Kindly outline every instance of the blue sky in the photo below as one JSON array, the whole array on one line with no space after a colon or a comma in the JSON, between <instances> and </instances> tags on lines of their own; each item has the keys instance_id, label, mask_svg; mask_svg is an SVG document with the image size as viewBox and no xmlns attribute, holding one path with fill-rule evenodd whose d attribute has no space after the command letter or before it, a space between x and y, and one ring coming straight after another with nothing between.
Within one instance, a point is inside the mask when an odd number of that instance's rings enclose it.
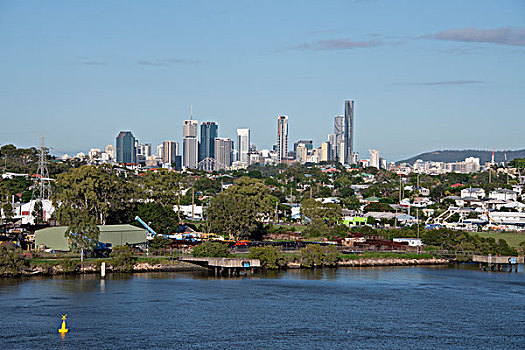
<instances>
[{"instance_id":1,"label":"blue sky","mask_svg":"<svg viewBox=\"0 0 525 350\"><path fill-rule=\"evenodd\" d=\"M219 122L219 136L235 138L235 128L250 127L253 142L260 148L269 148L276 141L276 116L281 113L289 116L290 144L299 139L312 139L317 146L333 131L333 116L343 113L345 99L355 99L355 147L362 158L369 158L368 149L377 149L386 158L392 161L434 149L523 149L525 124L525 1L265 1L0 1L0 144L13 143L20 147L38 145L41 133L56 153L74 153L113 144L119 130L131 130L141 142L156 145L165 140L182 140L182 120L187 119L193 104L194 119Z\"/></svg>"}]
</instances>

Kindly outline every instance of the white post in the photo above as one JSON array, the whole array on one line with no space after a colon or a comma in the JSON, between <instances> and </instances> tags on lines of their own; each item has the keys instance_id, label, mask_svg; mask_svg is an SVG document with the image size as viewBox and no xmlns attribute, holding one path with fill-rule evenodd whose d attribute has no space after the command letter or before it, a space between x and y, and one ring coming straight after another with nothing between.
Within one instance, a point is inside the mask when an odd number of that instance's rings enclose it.
<instances>
[{"instance_id":1,"label":"white post","mask_svg":"<svg viewBox=\"0 0 525 350\"><path fill-rule=\"evenodd\" d=\"M100 270L101 278L103 278L104 280L106 273L106 264L107 263L103 262L101 264L101 272Z\"/></svg>"}]
</instances>

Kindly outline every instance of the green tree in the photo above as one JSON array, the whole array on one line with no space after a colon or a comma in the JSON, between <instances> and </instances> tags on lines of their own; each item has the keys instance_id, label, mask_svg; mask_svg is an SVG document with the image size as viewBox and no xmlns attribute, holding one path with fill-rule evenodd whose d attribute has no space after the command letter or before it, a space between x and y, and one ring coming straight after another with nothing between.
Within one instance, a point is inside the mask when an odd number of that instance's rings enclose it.
<instances>
[{"instance_id":1,"label":"green tree","mask_svg":"<svg viewBox=\"0 0 525 350\"><path fill-rule=\"evenodd\" d=\"M150 248L155 249L161 249L166 248L170 246L172 242L169 238L163 237L165 236L156 235L149 243Z\"/></svg>"},{"instance_id":2,"label":"green tree","mask_svg":"<svg viewBox=\"0 0 525 350\"><path fill-rule=\"evenodd\" d=\"M22 273L27 267L27 261L23 258L21 249L4 244L0 245L0 275L18 275Z\"/></svg>"},{"instance_id":3,"label":"green tree","mask_svg":"<svg viewBox=\"0 0 525 350\"><path fill-rule=\"evenodd\" d=\"M286 264L282 252L278 247L272 246L266 246L264 247L251 247L250 250L249 258L254 259L259 259L263 268L270 269L278 269Z\"/></svg>"},{"instance_id":4,"label":"green tree","mask_svg":"<svg viewBox=\"0 0 525 350\"><path fill-rule=\"evenodd\" d=\"M317 244L311 244L306 247L301 249L300 254L300 260L301 266L307 267L326 266L335 266L339 259L339 255L335 246L331 246L323 247Z\"/></svg>"},{"instance_id":5,"label":"green tree","mask_svg":"<svg viewBox=\"0 0 525 350\"><path fill-rule=\"evenodd\" d=\"M525 158L516 158L509 162L509 166L511 167L518 168L525 168Z\"/></svg>"},{"instance_id":6,"label":"green tree","mask_svg":"<svg viewBox=\"0 0 525 350\"><path fill-rule=\"evenodd\" d=\"M75 209L70 207L61 211L61 223L68 225L68 227L64 235L68 240L70 248L73 252L81 253L81 262L83 262L84 252L88 251L92 252L98 244L100 231L95 221L94 217L84 210Z\"/></svg>"},{"instance_id":7,"label":"green tree","mask_svg":"<svg viewBox=\"0 0 525 350\"><path fill-rule=\"evenodd\" d=\"M311 198L307 198L302 201L301 210L301 214L305 216L314 222L316 220L324 220L329 227L333 227L340 222L342 215L342 208L338 204L332 203L323 203Z\"/></svg>"},{"instance_id":8,"label":"green tree","mask_svg":"<svg viewBox=\"0 0 525 350\"><path fill-rule=\"evenodd\" d=\"M59 175L56 182L56 190L54 196L55 207L58 206L57 215L58 221L62 224L66 224L63 220L70 208L84 212L90 212L98 224L105 225L111 210L118 210L123 208L130 202L129 189L124 181L117 177L111 168L104 166L98 166L86 165L79 168L71 168L70 170Z\"/></svg>"},{"instance_id":9,"label":"green tree","mask_svg":"<svg viewBox=\"0 0 525 350\"><path fill-rule=\"evenodd\" d=\"M41 201L39 200L34 203L32 214L32 215L35 219L34 223L35 225L42 224L44 220L43 219L43 206Z\"/></svg>"},{"instance_id":10,"label":"green tree","mask_svg":"<svg viewBox=\"0 0 525 350\"><path fill-rule=\"evenodd\" d=\"M143 199L148 199L165 206L170 206L177 205L180 193L180 188L181 176L175 172L164 169L157 172L146 172L142 177L141 175L139 183L142 190L140 197Z\"/></svg>"},{"instance_id":11,"label":"green tree","mask_svg":"<svg viewBox=\"0 0 525 350\"><path fill-rule=\"evenodd\" d=\"M133 249L129 246L115 246L113 250L110 255L111 259L111 264L113 271L128 272L132 272L136 259L133 255Z\"/></svg>"},{"instance_id":12,"label":"green tree","mask_svg":"<svg viewBox=\"0 0 525 350\"><path fill-rule=\"evenodd\" d=\"M222 243L216 242L207 241L193 248L193 256L198 257L229 257L230 255L229 250L227 245Z\"/></svg>"},{"instance_id":13,"label":"green tree","mask_svg":"<svg viewBox=\"0 0 525 350\"><path fill-rule=\"evenodd\" d=\"M12 220L14 216L12 203L11 205L10 201L2 204L2 211L6 222L8 222Z\"/></svg>"},{"instance_id":14,"label":"green tree","mask_svg":"<svg viewBox=\"0 0 525 350\"><path fill-rule=\"evenodd\" d=\"M130 221L134 221L134 225L141 227L143 226L134 220L136 216L140 217L145 222L155 231L160 234L165 233L169 234L177 229L178 225L178 221L177 214L171 206L164 206L159 203L153 202L149 202L147 203L137 203L136 207L132 212L132 217L129 217Z\"/></svg>"},{"instance_id":15,"label":"green tree","mask_svg":"<svg viewBox=\"0 0 525 350\"><path fill-rule=\"evenodd\" d=\"M195 181L194 187L196 191L198 191L209 194L213 194L218 193L221 189L221 184L219 181L205 177L201 177Z\"/></svg>"},{"instance_id":16,"label":"green tree","mask_svg":"<svg viewBox=\"0 0 525 350\"><path fill-rule=\"evenodd\" d=\"M207 212L211 227L212 232L216 232L222 234L227 234L231 237L239 238L242 237L249 237L257 231L260 227L262 220L269 217L277 199L270 195L270 190L259 180L243 177L237 180L235 184L219 194L212 200Z\"/></svg>"}]
</instances>

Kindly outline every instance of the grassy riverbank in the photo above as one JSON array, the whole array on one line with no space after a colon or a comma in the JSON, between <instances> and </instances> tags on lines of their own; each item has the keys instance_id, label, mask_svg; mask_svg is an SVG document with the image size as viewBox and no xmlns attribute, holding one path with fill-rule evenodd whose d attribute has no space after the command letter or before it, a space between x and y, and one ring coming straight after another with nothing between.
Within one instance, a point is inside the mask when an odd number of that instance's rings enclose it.
<instances>
[{"instance_id":1,"label":"grassy riverbank","mask_svg":"<svg viewBox=\"0 0 525 350\"><path fill-rule=\"evenodd\" d=\"M4 263L0 275L6 277L32 276L74 274L92 274L100 272L102 262L106 263L107 272L122 272L126 273L164 271L180 272L185 271L203 271L204 268L180 261L174 256L157 256L151 257L137 256L117 257L101 259L85 259L82 264L79 257L68 256L62 258L52 257L41 258L43 257L25 259L20 256L16 257L12 260L13 264L9 266ZM368 252L359 255L349 254L339 254L333 261L330 266L386 266L442 264L448 261L433 259L431 254L405 254ZM287 254L279 267L283 269L311 267L303 265L296 255Z\"/></svg>"}]
</instances>

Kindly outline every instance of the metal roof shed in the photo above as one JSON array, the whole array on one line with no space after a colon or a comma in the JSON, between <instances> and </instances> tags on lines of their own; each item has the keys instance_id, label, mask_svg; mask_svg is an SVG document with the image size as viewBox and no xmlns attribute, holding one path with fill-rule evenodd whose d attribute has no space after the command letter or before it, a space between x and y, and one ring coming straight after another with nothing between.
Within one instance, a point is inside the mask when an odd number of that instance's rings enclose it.
<instances>
[{"instance_id":1,"label":"metal roof shed","mask_svg":"<svg viewBox=\"0 0 525 350\"><path fill-rule=\"evenodd\" d=\"M122 225L98 225L100 232L99 241L103 243L109 243L114 247L120 245L146 243L146 230L129 224L124 224ZM43 245L54 250L63 251L70 251L67 239L64 235L68 226L57 226L35 231L35 245L37 248Z\"/></svg>"}]
</instances>

